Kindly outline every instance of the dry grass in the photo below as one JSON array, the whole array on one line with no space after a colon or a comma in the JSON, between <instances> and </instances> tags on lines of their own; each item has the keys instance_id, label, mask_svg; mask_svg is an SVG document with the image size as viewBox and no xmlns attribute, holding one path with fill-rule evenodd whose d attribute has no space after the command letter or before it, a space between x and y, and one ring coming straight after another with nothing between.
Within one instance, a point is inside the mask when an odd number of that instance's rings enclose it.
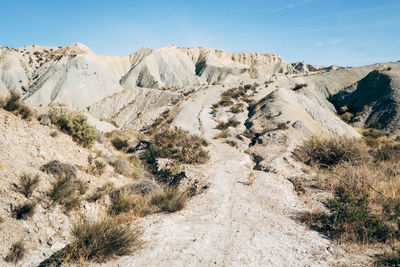
<instances>
[{"instance_id":1,"label":"dry grass","mask_svg":"<svg viewBox=\"0 0 400 267\"><path fill-rule=\"evenodd\" d=\"M13 207L12 211L13 217L17 219L18 220L24 219L24 220L32 216L33 215L35 210L36 204L35 202L27 201L25 203L17 205L18 206Z\"/></svg>"},{"instance_id":2,"label":"dry grass","mask_svg":"<svg viewBox=\"0 0 400 267\"><path fill-rule=\"evenodd\" d=\"M219 132L220 133L215 134L214 139L222 139L226 138L231 137L231 133L226 129L223 130Z\"/></svg>"},{"instance_id":3,"label":"dry grass","mask_svg":"<svg viewBox=\"0 0 400 267\"><path fill-rule=\"evenodd\" d=\"M104 262L109 259L118 256L128 255L141 246L141 242L140 239L141 233L140 229L116 217L105 216L95 221L90 221L82 219L75 223L71 232L74 241L69 245L64 257L63 261L72 262L80 262L89 261Z\"/></svg>"},{"instance_id":4,"label":"dry grass","mask_svg":"<svg viewBox=\"0 0 400 267\"><path fill-rule=\"evenodd\" d=\"M24 244L22 240L20 240L12 245L9 252L4 259L7 262L13 263L15 264L21 260L24 256L26 250L25 249Z\"/></svg>"},{"instance_id":5,"label":"dry grass","mask_svg":"<svg viewBox=\"0 0 400 267\"><path fill-rule=\"evenodd\" d=\"M26 197L30 197L34 189L37 187L40 180L39 175L34 175L26 173L23 173L19 178L19 184L18 188L20 193L24 195Z\"/></svg>"},{"instance_id":6,"label":"dry grass","mask_svg":"<svg viewBox=\"0 0 400 267\"><path fill-rule=\"evenodd\" d=\"M2 105L5 110L15 113L17 115L19 115L23 118L21 119L30 120L33 114L33 111L26 105L21 101L21 97L19 94L12 92L3 105Z\"/></svg>"},{"instance_id":7,"label":"dry grass","mask_svg":"<svg viewBox=\"0 0 400 267\"><path fill-rule=\"evenodd\" d=\"M91 174L92 175L100 176L103 175L106 169L106 164L103 162L99 160L95 159L90 155L88 157L88 162L87 173Z\"/></svg>"},{"instance_id":8,"label":"dry grass","mask_svg":"<svg viewBox=\"0 0 400 267\"><path fill-rule=\"evenodd\" d=\"M368 147L358 139L354 138L339 138L341 137L327 138L313 137L303 143L304 144L294 151L294 157L308 165L313 165L326 168L336 165L343 162L348 162L356 165L367 161L371 158Z\"/></svg>"},{"instance_id":9,"label":"dry grass","mask_svg":"<svg viewBox=\"0 0 400 267\"><path fill-rule=\"evenodd\" d=\"M196 135L192 135L187 131L177 127L173 128L163 129L154 135L152 144L142 153L141 157L151 164L155 163L156 158L167 158L174 159L182 163L193 164L197 163L199 164L207 162L209 158L208 152L202 148L208 145L206 140Z\"/></svg>"},{"instance_id":10,"label":"dry grass","mask_svg":"<svg viewBox=\"0 0 400 267\"><path fill-rule=\"evenodd\" d=\"M49 196L53 201L62 205L68 210L76 207L80 204L81 198L80 196L84 194L87 189L87 185L81 181L65 173L56 176L56 180L53 184L51 189L49 193Z\"/></svg>"},{"instance_id":11,"label":"dry grass","mask_svg":"<svg viewBox=\"0 0 400 267\"><path fill-rule=\"evenodd\" d=\"M226 122L219 122L219 124L215 127L219 130L225 130L229 128L229 127L233 127L233 128L237 127L240 123L240 122L233 118L231 118Z\"/></svg>"},{"instance_id":12,"label":"dry grass","mask_svg":"<svg viewBox=\"0 0 400 267\"><path fill-rule=\"evenodd\" d=\"M320 188L332 193L334 197L326 201L325 206L329 209L329 214L321 213L313 213L303 214L302 220L307 223L313 228L322 232L334 239L344 242L368 243L383 242L398 242L400 235L400 170L400 158L396 156L400 148L394 145L387 151L387 140L381 139L383 135L373 133L378 142L377 147L367 147L361 139L355 140L343 138L323 139L317 139L313 138L307 142L296 153L300 152L300 159L307 164L317 166L317 184ZM383 152L387 156L381 156Z\"/></svg>"},{"instance_id":13,"label":"dry grass","mask_svg":"<svg viewBox=\"0 0 400 267\"><path fill-rule=\"evenodd\" d=\"M111 194L112 198L112 204L109 210L109 214L117 215L123 213L131 213L136 216L145 216L153 213L162 212L175 212L181 210L185 205L189 197L187 193L182 191L175 187L169 186L165 186L162 190L158 190L150 194L133 193L129 188L123 188L122 190L118 190Z\"/></svg>"}]
</instances>

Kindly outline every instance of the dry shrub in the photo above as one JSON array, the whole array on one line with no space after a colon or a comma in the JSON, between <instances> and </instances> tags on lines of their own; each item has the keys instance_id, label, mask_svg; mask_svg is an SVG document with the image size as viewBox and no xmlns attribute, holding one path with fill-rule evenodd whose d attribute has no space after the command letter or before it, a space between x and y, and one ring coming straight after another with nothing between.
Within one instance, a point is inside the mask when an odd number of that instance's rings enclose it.
<instances>
[{"instance_id":1,"label":"dry shrub","mask_svg":"<svg viewBox=\"0 0 400 267\"><path fill-rule=\"evenodd\" d=\"M289 129L289 125L288 127L287 123L278 123L277 126L278 129L281 130L285 130Z\"/></svg>"},{"instance_id":2,"label":"dry shrub","mask_svg":"<svg viewBox=\"0 0 400 267\"><path fill-rule=\"evenodd\" d=\"M36 204L35 202L28 201L26 202L18 205L13 208L12 211L13 217L19 220L22 219L26 219L32 216L33 215L35 210Z\"/></svg>"},{"instance_id":3,"label":"dry shrub","mask_svg":"<svg viewBox=\"0 0 400 267\"><path fill-rule=\"evenodd\" d=\"M145 216L149 214L160 212L175 212L181 210L184 206L189 197L187 193L182 191L176 187L166 186L164 188L154 191L149 194L134 193L129 188L125 188L115 191L110 194L112 199L112 204L108 213L116 215L123 213L130 212L137 216Z\"/></svg>"},{"instance_id":4,"label":"dry shrub","mask_svg":"<svg viewBox=\"0 0 400 267\"><path fill-rule=\"evenodd\" d=\"M187 131L177 127L166 129L160 131L154 135L153 142L150 146L145 149L141 156L149 163L153 164L157 158L166 158L175 159L182 163L192 164L197 163L201 164L207 162L209 158L208 152L202 148L208 145L206 140L196 135L192 135Z\"/></svg>"},{"instance_id":5,"label":"dry shrub","mask_svg":"<svg viewBox=\"0 0 400 267\"><path fill-rule=\"evenodd\" d=\"M63 163L57 160L53 160L46 164L39 169L43 172L57 176L64 174L69 177L77 178L77 170L75 166L71 164L65 163Z\"/></svg>"},{"instance_id":6,"label":"dry shrub","mask_svg":"<svg viewBox=\"0 0 400 267\"><path fill-rule=\"evenodd\" d=\"M31 174L25 173L21 175L19 179L19 192L25 196L26 197L30 197L34 189L37 187L40 180L39 175L32 176L34 175Z\"/></svg>"},{"instance_id":7,"label":"dry shrub","mask_svg":"<svg viewBox=\"0 0 400 267\"><path fill-rule=\"evenodd\" d=\"M15 264L23 258L26 250L25 249L24 244L22 240L20 240L12 245L9 252L4 259L7 262L13 263Z\"/></svg>"},{"instance_id":8,"label":"dry shrub","mask_svg":"<svg viewBox=\"0 0 400 267\"><path fill-rule=\"evenodd\" d=\"M217 126L216 128L219 130L225 130L230 127L236 128L234 127L237 127L240 123L240 122L233 118L231 118L226 122L220 122Z\"/></svg>"},{"instance_id":9,"label":"dry shrub","mask_svg":"<svg viewBox=\"0 0 400 267\"><path fill-rule=\"evenodd\" d=\"M370 158L368 147L357 138L335 137L326 139L326 138L313 137L306 141L298 148L294 152L294 156L299 160L308 165L313 165L326 168L336 165L343 162L348 162L356 165L370 160Z\"/></svg>"},{"instance_id":10,"label":"dry shrub","mask_svg":"<svg viewBox=\"0 0 400 267\"><path fill-rule=\"evenodd\" d=\"M21 101L21 96L18 94L14 92L13 91L7 99L3 107L6 110L21 115L22 118L26 120L30 120L33 114L32 110L26 105Z\"/></svg>"},{"instance_id":11,"label":"dry shrub","mask_svg":"<svg viewBox=\"0 0 400 267\"><path fill-rule=\"evenodd\" d=\"M142 232L136 227L116 217L106 216L95 221L91 221L82 219L75 223L71 232L73 238L73 242L68 247L63 261L78 262L88 261L92 260L98 262L104 262L112 257L119 256L128 255L141 246L140 237Z\"/></svg>"},{"instance_id":12,"label":"dry shrub","mask_svg":"<svg viewBox=\"0 0 400 267\"><path fill-rule=\"evenodd\" d=\"M221 139L231 137L231 133L226 129L225 129L221 131L214 136L214 139Z\"/></svg>"},{"instance_id":13,"label":"dry shrub","mask_svg":"<svg viewBox=\"0 0 400 267\"><path fill-rule=\"evenodd\" d=\"M61 175L56 176L56 180L53 184L51 189L49 193L49 196L53 201L62 205L68 210L77 207L80 203L81 200L80 195L82 195L86 192L87 188L87 184L85 184L81 181L72 176L71 176L66 173L62 173Z\"/></svg>"},{"instance_id":14,"label":"dry shrub","mask_svg":"<svg viewBox=\"0 0 400 267\"><path fill-rule=\"evenodd\" d=\"M115 149L116 148L118 150L122 150L128 147L129 145L128 141L126 140L124 140L118 137L117 137L115 138L114 138L111 142Z\"/></svg>"},{"instance_id":15,"label":"dry shrub","mask_svg":"<svg viewBox=\"0 0 400 267\"><path fill-rule=\"evenodd\" d=\"M161 211L166 212L175 212L180 210L185 206L186 202L188 199L188 194L175 187L166 187L163 191L159 193L154 195L151 200L152 204L157 206Z\"/></svg>"},{"instance_id":16,"label":"dry shrub","mask_svg":"<svg viewBox=\"0 0 400 267\"><path fill-rule=\"evenodd\" d=\"M99 160L95 159L90 155L88 157L88 162L87 173L94 175L99 176L103 175L106 169L106 164L103 162Z\"/></svg>"}]
</instances>

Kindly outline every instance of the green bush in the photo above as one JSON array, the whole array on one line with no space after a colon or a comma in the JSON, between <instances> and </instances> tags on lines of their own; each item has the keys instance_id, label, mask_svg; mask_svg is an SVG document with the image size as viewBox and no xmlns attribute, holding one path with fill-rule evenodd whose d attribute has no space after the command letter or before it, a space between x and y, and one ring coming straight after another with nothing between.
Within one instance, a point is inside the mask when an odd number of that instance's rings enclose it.
<instances>
[{"instance_id":1,"label":"green bush","mask_svg":"<svg viewBox=\"0 0 400 267\"><path fill-rule=\"evenodd\" d=\"M330 212L330 215L322 214L315 215L309 222L313 228L322 232L332 239L346 241L350 241L364 243L385 242L391 239L397 234L395 229L389 226L380 218L378 216L371 213L369 206L368 194L350 190L344 187L337 187L334 192L334 198L327 201L326 206Z\"/></svg>"},{"instance_id":2,"label":"green bush","mask_svg":"<svg viewBox=\"0 0 400 267\"><path fill-rule=\"evenodd\" d=\"M74 140L86 147L91 147L95 143L97 134L95 128L89 125L87 121L87 117L83 114L78 112L70 112L65 109L61 108L53 108L50 112L49 116L53 124L57 125L61 130L68 134L72 136Z\"/></svg>"}]
</instances>

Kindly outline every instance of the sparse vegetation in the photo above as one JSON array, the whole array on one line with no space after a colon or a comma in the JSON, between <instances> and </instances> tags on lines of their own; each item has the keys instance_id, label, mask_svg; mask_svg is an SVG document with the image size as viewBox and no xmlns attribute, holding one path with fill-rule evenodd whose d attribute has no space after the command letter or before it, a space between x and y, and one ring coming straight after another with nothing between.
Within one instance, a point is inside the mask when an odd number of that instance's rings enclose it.
<instances>
[{"instance_id":1,"label":"sparse vegetation","mask_svg":"<svg viewBox=\"0 0 400 267\"><path fill-rule=\"evenodd\" d=\"M19 192L25 196L26 197L30 197L33 191L37 186L40 180L39 175L34 175L34 176L31 174L25 173L21 175L19 179Z\"/></svg>"},{"instance_id":2,"label":"sparse vegetation","mask_svg":"<svg viewBox=\"0 0 400 267\"><path fill-rule=\"evenodd\" d=\"M68 210L77 207L79 204L81 199L80 196L86 192L87 186L84 185L83 182L65 173L56 176L56 181L53 183L52 188L49 193L49 196L51 200L64 206Z\"/></svg>"},{"instance_id":3,"label":"sparse vegetation","mask_svg":"<svg viewBox=\"0 0 400 267\"><path fill-rule=\"evenodd\" d=\"M72 165L67 163L63 163L57 160L53 160L46 164L39 169L43 172L57 176L60 176L64 174L69 177L76 178L77 176L77 171L76 167Z\"/></svg>"},{"instance_id":4,"label":"sparse vegetation","mask_svg":"<svg viewBox=\"0 0 400 267\"><path fill-rule=\"evenodd\" d=\"M8 98L7 98L3 108L8 111L13 112L16 114L18 114L23 118L21 119L30 120L33 114L32 110L25 104L21 101L21 97L18 93L12 92Z\"/></svg>"},{"instance_id":5,"label":"sparse vegetation","mask_svg":"<svg viewBox=\"0 0 400 267\"><path fill-rule=\"evenodd\" d=\"M24 256L25 252L25 248L24 244L22 240L19 241L14 243L13 243L11 247L9 252L4 259L7 262L13 263L15 264L21 260Z\"/></svg>"},{"instance_id":6,"label":"sparse vegetation","mask_svg":"<svg viewBox=\"0 0 400 267\"><path fill-rule=\"evenodd\" d=\"M100 176L104 174L106 168L106 164L100 160L94 159L90 156L88 158L88 164L87 171L88 173L93 175Z\"/></svg>"},{"instance_id":7,"label":"sparse vegetation","mask_svg":"<svg viewBox=\"0 0 400 267\"><path fill-rule=\"evenodd\" d=\"M320 139L312 138L296 151L294 155L300 155L299 159L307 164L316 166L324 170L317 176L317 186L332 193L334 197L329 199L324 203L330 213L315 212L303 214L300 218L314 229L322 232L333 239L341 241L361 243L391 242L399 239L400 235L400 185L399 180L400 174L397 170L400 162L400 157L396 157L400 147L394 142L383 139L386 134L380 131L366 130L366 137L376 141L373 146L368 148L360 139L350 139L342 138Z\"/></svg>"},{"instance_id":8,"label":"sparse vegetation","mask_svg":"<svg viewBox=\"0 0 400 267\"><path fill-rule=\"evenodd\" d=\"M189 134L189 132L180 128L176 127L175 128L171 128L160 131L154 135L152 144L144 150L141 157L149 163L154 163L156 158L168 158L177 160L180 162L189 164L200 163L205 163L209 158L208 152L202 148L208 145L204 139L196 135Z\"/></svg>"},{"instance_id":9,"label":"sparse vegetation","mask_svg":"<svg viewBox=\"0 0 400 267\"><path fill-rule=\"evenodd\" d=\"M240 122L233 118L231 118L226 122L220 122L217 126L216 128L219 130L225 130L230 127L236 128L234 127L237 127L240 123Z\"/></svg>"},{"instance_id":10,"label":"sparse vegetation","mask_svg":"<svg viewBox=\"0 0 400 267\"><path fill-rule=\"evenodd\" d=\"M72 136L75 141L81 144L86 147L91 147L95 143L96 139L96 132L95 128L89 125L87 121L87 117L83 114L78 112L73 112L69 111L64 108L60 107L57 108L53 107L50 112L49 117L52 123L59 127L59 129Z\"/></svg>"},{"instance_id":11,"label":"sparse vegetation","mask_svg":"<svg viewBox=\"0 0 400 267\"><path fill-rule=\"evenodd\" d=\"M367 146L355 138L348 138L340 137L325 139L323 138L313 137L308 140L294 152L295 157L308 165L315 165L319 167L328 167L336 165L342 162L349 162L355 164L361 163L370 158Z\"/></svg>"},{"instance_id":12,"label":"sparse vegetation","mask_svg":"<svg viewBox=\"0 0 400 267\"><path fill-rule=\"evenodd\" d=\"M19 220L22 219L26 219L32 216L33 215L35 210L36 204L35 202L28 201L26 202L18 205L13 208L12 211L13 217L14 217Z\"/></svg>"},{"instance_id":13,"label":"sparse vegetation","mask_svg":"<svg viewBox=\"0 0 400 267\"><path fill-rule=\"evenodd\" d=\"M322 232L331 238L343 241L350 241L364 243L384 242L392 238L397 234L395 228L391 227L387 224L378 216L372 213L369 207L369 198L367 193L365 193L347 189L343 187L337 187L334 192L334 198L328 200L325 204L331 213L328 215L322 213L310 215L303 217L303 220L307 220L311 227Z\"/></svg>"},{"instance_id":14,"label":"sparse vegetation","mask_svg":"<svg viewBox=\"0 0 400 267\"><path fill-rule=\"evenodd\" d=\"M256 182L255 181L254 173L249 173L248 178L247 176L247 181L243 183L245 185L250 186L248 185L252 185Z\"/></svg>"},{"instance_id":15,"label":"sparse vegetation","mask_svg":"<svg viewBox=\"0 0 400 267\"><path fill-rule=\"evenodd\" d=\"M229 129L225 129L221 131L214 136L215 139L222 139L227 138L231 136L231 133L227 130Z\"/></svg>"},{"instance_id":16,"label":"sparse vegetation","mask_svg":"<svg viewBox=\"0 0 400 267\"><path fill-rule=\"evenodd\" d=\"M175 212L180 210L184 207L186 202L188 198L188 194L185 192L180 191L178 188L174 187L166 187L163 191L159 193L154 195L151 200L152 204L157 206L161 211L166 212Z\"/></svg>"}]
</instances>

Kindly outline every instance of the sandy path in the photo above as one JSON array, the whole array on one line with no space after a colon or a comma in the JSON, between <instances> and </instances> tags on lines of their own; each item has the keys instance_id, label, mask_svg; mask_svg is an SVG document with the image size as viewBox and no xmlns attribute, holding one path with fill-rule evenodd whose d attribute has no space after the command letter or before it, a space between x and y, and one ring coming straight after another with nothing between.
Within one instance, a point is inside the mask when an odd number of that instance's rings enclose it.
<instances>
[{"instance_id":1,"label":"sandy path","mask_svg":"<svg viewBox=\"0 0 400 267\"><path fill-rule=\"evenodd\" d=\"M143 223L146 246L131 256L126 256L105 264L109 266L244 266L324 266L333 260L333 256L327 249L330 245L327 240L290 219L297 212L305 208L294 193L290 182L276 174L254 171L251 168L253 164L247 154L211 138L215 132L215 124L209 113L211 104L217 102L222 88L210 87L209 89L195 94L192 100L183 104L173 123L194 132L202 134L212 142L209 147L211 158L209 163L197 167L210 181L210 188L204 193L193 198L183 211L172 214L159 214L147 217ZM256 183L250 186L243 185L251 171L255 174Z\"/></svg>"}]
</instances>

